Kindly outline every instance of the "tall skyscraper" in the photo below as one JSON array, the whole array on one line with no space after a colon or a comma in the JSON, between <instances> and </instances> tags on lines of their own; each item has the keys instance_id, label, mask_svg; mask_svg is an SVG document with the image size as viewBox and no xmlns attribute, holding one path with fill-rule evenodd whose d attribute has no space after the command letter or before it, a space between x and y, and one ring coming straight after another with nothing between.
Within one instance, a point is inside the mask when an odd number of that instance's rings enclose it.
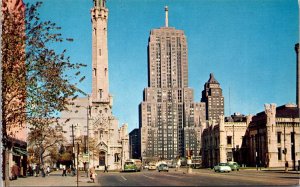
<instances>
[{"instance_id":1,"label":"tall skyscraper","mask_svg":"<svg viewBox=\"0 0 300 187\"><path fill-rule=\"evenodd\" d=\"M201 102L205 102L206 104L206 120L214 120L218 121L220 115L224 115L224 98L222 94L222 90L219 83L215 78L213 74L211 72L209 80L205 83L204 88L203 92L202 90L202 95Z\"/></svg>"},{"instance_id":2,"label":"tall skyscraper","mask_svg":"<svg viewBox=\"0 0 300 187\"><path fill-rule=\"evenodd\" d=\"M186 156L190 150L196 155L200 150L200 121L199 117L201 112L204 112L204 103L193 103L193 90L188 87L188 56L186 36L183 31L168 26L168 7L165 7L165 26L158 29L151 30L148 45L148 87L144 89L144 94L143 101L139 107L141 138L141 155L143 158L148 157L157 157L163 159L171 159L180 156Z\"/></svg>"},{"instance_id":3,"label":"tall skyscraper","mask_svg":"<svg viewBox=\"0 0 300 187\"><path fill-rule=\"evenodd\" d=\"M141 149L140 142L140 132L138 128L134 129L129 133L129 150L130 158L136 159L140 159L140 147Z\"/></svg>"}]
</instances>

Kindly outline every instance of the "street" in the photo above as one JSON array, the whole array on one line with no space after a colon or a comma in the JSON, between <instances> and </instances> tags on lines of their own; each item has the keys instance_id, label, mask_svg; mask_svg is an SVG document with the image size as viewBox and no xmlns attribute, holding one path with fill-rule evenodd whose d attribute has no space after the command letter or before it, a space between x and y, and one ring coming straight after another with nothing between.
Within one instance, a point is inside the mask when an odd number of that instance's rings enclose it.
<instances>
[{"instance_id":1,"label":"street","mask_svg":"<svg viewBox=\"0 0 300 187\"><path fill-rule=\"evenodd\" d=\"M259 186L269 185L290 186L299 186L299 173L285 173L282 171L267 171L245 170L238 171L227 173L216 173L211 170L205 169L194 169L191 174L186 174L186 169L182 168L181 167L180 171L176 171L173 169L168 172L164 172L152 171L145 170L141 172L123 173L125 172L119 173L115 172L109 173L99 173L97 176L97 185L104 186L240 186L244 185Z\"/></svg>"},{"instance_id":2,"label":"street","mask_svg":"<svg viewBox=\"0 0 300 187\"><path fill-rule=\"evenodd\" d=\"M300 175L299 171L290 171L285 174L283 169L277 170L271 170L265 169L257 171L256 169L248 169L226 173L216 173L212 170L208 169L193 169L192 173L187 174L187 168L182 168L178 171L172 168L169 172L159 172L156 170L151 171L143 170L140 172L112 172L104 173L101 171L97 171L97 177L95 183L91 183L89 178L87 178L85 172L81 171L79 175L79 181L78 186L267 186L300 186ZM50 173L50 176L42 177L33 177L19 178L16 180L10 181L10 186L73 186L77 186L77 178L72 176L62 177L61 170Z\"/></svg>"}]
</instances>

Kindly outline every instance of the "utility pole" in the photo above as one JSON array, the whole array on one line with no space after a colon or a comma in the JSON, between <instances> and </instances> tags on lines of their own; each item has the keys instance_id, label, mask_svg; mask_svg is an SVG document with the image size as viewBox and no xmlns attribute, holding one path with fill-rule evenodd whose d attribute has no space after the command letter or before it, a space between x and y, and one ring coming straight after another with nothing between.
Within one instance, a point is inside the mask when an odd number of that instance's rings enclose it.
<instances>
[{"instance_id":1,"label":"utility pole","mask_svg":"<svg viewBox=\"0 0 300 187\"><path fill-rule=\"evenodd\" d=\"M293 118L292 125L293 130L291 136L291 145L292 143L291 151L293 163L293 170L296 171L296 162L295 147L295 132L294 128L295 122L295 118Z\"/></svg>"},{"instance_id":2,"label":"utility pole","mask_svg":"<svg viewBox=\"0 0 300 187\"><path fill-rule=\"evenodd\" d=\"M87 152L88 156L87 171L87 177L89 177L90 160L89 145L89 119L90 109L89 98L89 94L88 97L88 104L86 110L87 108Z\"/></svg>"},{"instance_id":3,"label":"utility pole","mask_svg":"<svg viewBox=\"0 0 300 187\"><path fill-rule=\"evenodd\" d=\"M77 187L79 186L79 170L78 172L79 159L78 160L79 156L79 142L77 142L77 170L76 168L77 174Z\"/></svg>"},{"instance_id":4,"label":"utility pole","mask_svg":"<svg viewBox=\"0 0 300 187\"><path fill-rule=\"evenodd\" d=\"M285 161L285 171L286 173L288 169L287 162L286 153L287 155L286 142L286 136L285 127L285 123L284 126L284 152L283 150L284 155L285 159L284 157Z\"/></svg>"},{"instance_id":5,"label":"utility pole","mask_svg":"<svg viewBox=\"0 0 300 187\"><path fill-rule=\"evenodd\" d=\"M234 122L233 123L233 141L232 139L233 143L232 141L233 145L233 150L232 161L235 161L234 156L235 158L235 135Z\"/></svg>"},{"instance_id":6,"label":"utility pole","mask_svg":"<svg viewBox=\"0 0 300 187\"><path fill-rule=\"evenodd\" d=\"M73 168L75 168L75 150L74 135L74 125L73 124L71 125L72 131L72 145L73 147L72 151L73 163L72 166L73 164Z\"/></svg>"}]
</instances>

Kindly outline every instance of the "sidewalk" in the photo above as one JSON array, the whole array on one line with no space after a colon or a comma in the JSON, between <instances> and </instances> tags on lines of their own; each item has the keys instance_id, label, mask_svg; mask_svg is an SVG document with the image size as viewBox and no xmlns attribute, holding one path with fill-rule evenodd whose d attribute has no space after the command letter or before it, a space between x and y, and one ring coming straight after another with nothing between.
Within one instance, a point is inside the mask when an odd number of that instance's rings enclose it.
<instances>
[{"instance_id":1,"label":"sidewalk","mask_svg":"<svg viewBox=\"0 0 300 187\"><path fill-rule=\"evenodd\" d=\"M77 186L77 176L71 177L73 176L62 176L62 171L55 171L50 173L50 175L45 177L40 177L42 176L36 177L32 176L24 178L19 178L15 180L10 181L10 185L11 187L16 186L53 186ZM89 178L87 178L86 173L83 171L79 171L78 184L78 186L99 186L99 183L98 185L96 180L95 183L91 183Z\"/></svg>"}]
</instances>

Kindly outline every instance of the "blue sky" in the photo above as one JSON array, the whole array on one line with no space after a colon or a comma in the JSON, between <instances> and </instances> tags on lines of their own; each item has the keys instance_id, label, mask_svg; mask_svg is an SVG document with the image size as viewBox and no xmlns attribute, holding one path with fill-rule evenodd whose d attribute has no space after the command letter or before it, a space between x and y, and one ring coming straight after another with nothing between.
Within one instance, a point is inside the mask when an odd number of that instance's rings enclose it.
<instances>
[{"instance_id":1,"label":"blue sky","mask_svg":"<svg viewBox=\"0 0 300 187\"><path fill-rule=\"evenodd\" d=\"M194 89L194 100L199 102L204 85L212 71L221 85L225 99L225 115L236 112L244 114L255 114L264 110L264 103L274 103L281 105L288 103L295 103L296 77L296 55L293 47L299 38L298 2L293 0L186 0L106 0L109 11L108 33L110 93L114 96L113 114L119 119L120 124L128 122L129 132L133 129L138 127L138 105L142 100L143 90L147 85L147 46L150 30L164 26L165 17L164 6L169 6L169 26L184 30L188 44L189 86ZM91 33L90 10L93 4L93 0L42 0L43 4L40 10L40 15L43 19L55 22L62 27L62 35L74 38L74 42L65 44L56 48L59 50L66 49L73 62L82 62L89 66L81 71L88 77L80 86L86 93L91 93ZM24 2L33 2L36 0L24 0ZM230 106L229 103L229 88L230 90Z\"/></svg>"}]
</instances>

